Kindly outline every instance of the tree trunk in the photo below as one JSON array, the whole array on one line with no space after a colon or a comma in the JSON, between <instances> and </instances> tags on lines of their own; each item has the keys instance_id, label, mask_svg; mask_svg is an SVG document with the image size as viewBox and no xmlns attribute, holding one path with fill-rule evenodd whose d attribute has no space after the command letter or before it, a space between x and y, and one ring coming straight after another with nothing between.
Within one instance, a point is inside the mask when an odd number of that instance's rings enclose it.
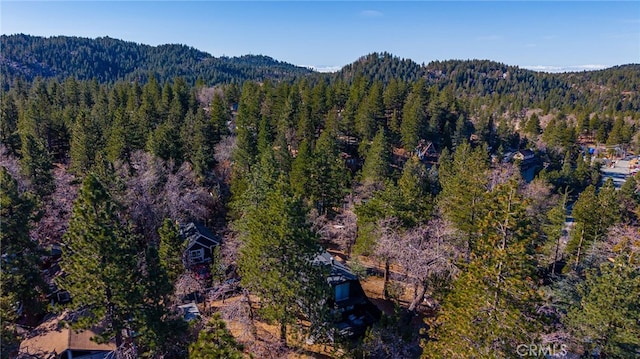
<instances>
[{"instance_id":1,"label":"tree trunk","mask_svg":"<svg viewBox=\"0 0 640 359\"><path fill-rule=\"evenodd\" d=\"M280 337L281 341L285 347L287 347L286 328L286 324L283 322L281 322L280 325Z\"/></svg>"},{"instance_id":2,"label":"tree trunk","mask_svg":"<svg viewBox=\"0 0 640 359\"><path fill-rule=\"evenodd\" d=\"M252 306L252 302L250 298L248 290L244 289L246 290L243 290L244 297L248 306L248 313L250 324L250 328L251 334L255 340L256 337L257 339L257 329L255 325L254 318L254 312Z\"/></svg>"},{"instance_id":3,"label":"tree trunk","mask_svg":"<svg viewBox=\"0 0 640 359\"><path fill-rule=\"evenodd\" d=\"M423 283L422 287L421 287L419 292L415 295L413 300L410 305L408 309L409 312L414 312L416 308L422 301L426 292L426 283Z\"/></svg>"},{"instance_id":4,"label":"tree trunk","mask_svg":"<svg viewBox=\"0 0 640 359\"><path fill-rule=\"evenodd\" d=\"M389 295L388 290L388 285L390 274L390 262L388 258L386 258L385 261L384 277L383 288L383 297L384 299L388 299Z\"/></svg>"},{"instance_id":5,"label":"tree trunk","mask_svg":"<svg viewBox=\"0 0 640 359\"><path fill-rule=\"evenodd\" d=\"M555 274L555 271L558 258L559 249L560 243L562 236L558 237L555 250L554 259L552 267L552 273L551 271L552 278Z\"/></svg>"},{"instance_id":6,"label":"tree trunk","mask_svg":"<svg viewBox=\"0 0 640 359\"><path fill-rule=\"evenodd\" d=\"M116 315L114 310L114 306L112 303L112 294L111 290L108 286L105 290L105 295L107 303L106 308L107 306L107 320L111 321L111 323L114 329L116 348L120 348L124 341L122 334L122 331L119 324L122 323L115 324L116 319L115 317Z\"/></svg>"},{"instance_id":7,"label":"tree trunk","mask_svg":"<svg viewBox=\"0 0 640 359\"><path fill-rule=\"evenodd\" d=\"M577 253L574 268L574 270L577 270L581 253L584 237L584 228L582 228L580 240L577 251Z\"/></svg>"}]
</instances>

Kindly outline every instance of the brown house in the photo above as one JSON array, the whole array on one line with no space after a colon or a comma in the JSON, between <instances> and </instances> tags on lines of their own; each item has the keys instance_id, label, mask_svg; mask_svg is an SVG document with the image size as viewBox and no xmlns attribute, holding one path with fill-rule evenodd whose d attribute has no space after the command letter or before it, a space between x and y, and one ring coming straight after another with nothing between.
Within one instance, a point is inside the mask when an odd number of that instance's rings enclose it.
<instances>
[{"instance_id":1,"label":"brown house","mask_svg":"<svg viewBox=\"0 0 640 359\"><path fill-rule=\"evenodd\" d=\"M66 311L57 316L53 316L38 326L32 333L34 335L22 341L17 358L23 359L36 357L46 359L104 359L116 349L115 343L111 342L103 344L99 344L91 339L102 331L99 327L95 327L89 330L77 331L64 324L66 322L73 322L73 317L72 313Z\"/></svg>"}]
</instances>

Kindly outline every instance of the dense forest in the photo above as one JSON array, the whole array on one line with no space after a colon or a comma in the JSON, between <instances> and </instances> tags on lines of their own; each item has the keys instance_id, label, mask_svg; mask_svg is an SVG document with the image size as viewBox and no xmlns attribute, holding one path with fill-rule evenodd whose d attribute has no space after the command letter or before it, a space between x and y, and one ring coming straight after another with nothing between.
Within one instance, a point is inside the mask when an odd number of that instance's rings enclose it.
<instances>
[{"instance_id":1,"label":"dense forest","mask_svg":"<svg viewBox=\"0 0 640 359\"><path fill-rule=\"evenodd\" d=\"M146 82L150 72L163 82L179 76L192 85L199 80L208 83L241 83L246 80L281 79L289 79L310 74L311 70L277 61L267 56L247 55L239 57L214 57L209 54L184 45L149 46L106 37L94 39L61 36L46 38L21 34L0 36L0 46L2 50L0 61L5 87L14 78L22 78L32 80L37 77L54 78L61 80L71 76L79 80L96 80L102 83L112 83L120 80Z\"/></svg>"},{"instance_id":2,"label":"dense forest","mask_svg":"<svg viewBox=\"0 0 640 359\"><path fill-rule=\"evenodd\" d=\"M30 330L53 313L77 313L68 324L78 330L102 326L96 341L115 343L119 357L180 358L283 358L290 354L311 355L310 341L326 344L324 356L351 358L505 358L572 353L581 357L632 358L640 356L640 183L631 175L619 188L601 176L601 167L640 152L640 66L632 64L594 72L555 74L538 73L488 61L446 61L421 65L386 53L367 55L334 74L319 74L259 56L220 59L181 45L151 47L111 39L49 38L15 35L2 37L2 86L0 95L1 277L0 311L2 357L45 357L19 344L38 334ZM325 269L313 261L324 249L330 250L365 283L381 283L377 301L384 313L378 322L356 338L339 338L332 331ZM184 268L182 225L193 222L207 227L222 239L204 276L199 268ZM240 283L227 303L218 307L201 303L202 319L186 322L177 308L186 295L206 292L237 279Z\"/></svg>"}]
</instances>

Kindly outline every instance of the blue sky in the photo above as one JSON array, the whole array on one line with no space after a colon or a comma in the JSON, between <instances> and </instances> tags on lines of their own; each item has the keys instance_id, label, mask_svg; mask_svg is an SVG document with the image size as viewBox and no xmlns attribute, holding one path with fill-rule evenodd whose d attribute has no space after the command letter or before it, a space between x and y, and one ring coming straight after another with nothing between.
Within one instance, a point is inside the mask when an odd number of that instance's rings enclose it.
<instances>
[{"instance_id":1,"label":"blue sky","mask_svg":"<svg viewBox=\"0 0 640 359\"><path fill-rule=\"evenodd\" d=\"M106 36L152 45L180 42L217 56L226 55L263 54L286 62L325 69L341 67L368 53L385 51L420 63L451 59L489 59L512 65L543 70L577 70L640 62L640 1L617 2L573 1L566 2L538 1L450 1L376 2L356 1L262 1L258 2L192 1L0 1L0 29L3 34L23 33L44 36L64 35L90 37Z\"/></svg>"}]
</instances>

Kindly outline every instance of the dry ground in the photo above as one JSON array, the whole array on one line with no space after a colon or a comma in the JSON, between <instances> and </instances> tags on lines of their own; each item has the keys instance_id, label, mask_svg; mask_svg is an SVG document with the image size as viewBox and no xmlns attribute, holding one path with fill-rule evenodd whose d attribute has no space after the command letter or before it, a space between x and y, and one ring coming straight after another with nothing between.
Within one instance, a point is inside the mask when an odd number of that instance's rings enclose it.
<instances>
[{"instance_id":1,"label":"dry ground","mask_svg":"<svg viewBox=\"0 0 640 359\"><path fill-rule=\"evenodd\" d=\"M322 359L336 358L341 356L339 351L330 345L315 344L311 345L305 343L304 339L291 337L289 343L297 343L298 348L286 350L279 345L279 328L275 325L271 325L261 322L256 322L256 340L251 332L250 327L245 320L227 320L227 326L239 342L245 345L245 350L251 353L257 358L274 358L307 359L315 358ZM373 275L361 281L362 288L372 302L387 315L393 315L396 303L382 297L383 289L383 277ZM240 294L236 296L225 300L210 301L204 304L201 308L205 315L218 311L226 312L233 310L233 306L239 307L243 305L243 298ZM402 285L404 289L396 304L407 309L412 299L413 287ZM424 325L424 314L414 317L408 325L413 326L417 332ZM378 264L366 258L360 258L360 262L365 266L379 270ZM340 253L331 253L339 260L343 260L344 256Z\"/></svg>"}]
</instances>

